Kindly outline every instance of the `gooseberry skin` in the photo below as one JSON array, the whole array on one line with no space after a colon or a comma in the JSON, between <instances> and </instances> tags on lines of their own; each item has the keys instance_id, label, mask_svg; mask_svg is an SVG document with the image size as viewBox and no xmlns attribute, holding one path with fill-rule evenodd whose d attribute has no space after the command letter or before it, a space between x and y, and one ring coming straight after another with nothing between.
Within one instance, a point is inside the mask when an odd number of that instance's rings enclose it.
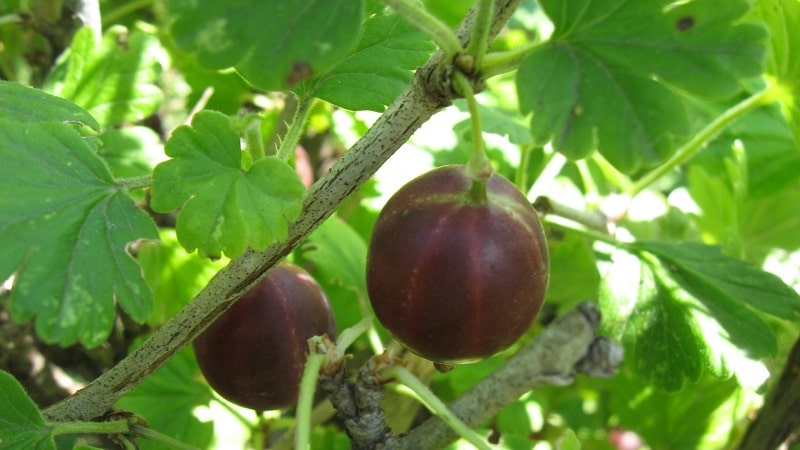
<instances>
[{"instance_id":1,"label":"gooseberry skin","mask_svg":"<svg viewBox=\"0 0 800 450\"><path fill-rule=\"evenodd\" d=\"M435 169L409 182L390 198L376 221L368 251L366 276L369 297L377 318L400 343L421 356L436 362L450 364L474 362L493 355L511 346L531 325L541 308L549 279L549 257L545 236L536 212L528 200L510 181L495 173L486 182L486 195L483 202L470 193L473 183L464 166L454 165Z\"/></svg>"},{"instance_id":2,"label":"gooseberry skin","mask_svg":"<svg viewBox=\"0 0 800 450\"><path fill-rule=\"evenodd\" d=\"M299 392L299 386L308 352L307 340L316 335L328 334L332 339L335 335L335 324L328 300L317 282L303 268L284 262L277 265L256 285L227 310L194 341L193 347L202 372L210 386L224 398L241 406L259 411L286 408L296 403Z\"/></svg>"}]
</instances>

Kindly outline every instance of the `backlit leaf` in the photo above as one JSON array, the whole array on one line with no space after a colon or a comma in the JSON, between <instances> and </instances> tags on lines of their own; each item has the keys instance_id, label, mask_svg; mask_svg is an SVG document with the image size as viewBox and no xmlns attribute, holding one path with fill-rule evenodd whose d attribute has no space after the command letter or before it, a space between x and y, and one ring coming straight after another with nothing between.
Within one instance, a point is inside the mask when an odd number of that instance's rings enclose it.
<instances>
[{"instance_id":1,"label":"backlit leaf","mask_svg":"<svg viewBox=\"0 0 800 450\"><path fill-rule=\"evenodd\" d=\"M755 325L745 319L753 315L749 308L753 308L781 319L796 320L800 317L800 295L780 280L777 276L759 269L742 260L725 255L716 247L690 242L671 242L647 241L633 244L633 247L654 254L668 267L672 276L685 289L705 304L720 322L731 334L732 340L744 348L749 348L753 339ZM765 356L760 351L757 356ZM731 329L740 326L739 330Z\"/></svg>"},{"instance_id":2,"label":"backlit leaf","mask_svg":"<svg viewBox=\"0 0 800 450\"><path fill-rule=\"evenodd\" d=\"M767 72L774 82L780 85L781 91L778 99L791 128L796 142L800 145L800 3L796 0L759 0L755 2L757 12L769 27L770 31L769 47L770 51L767 67Z\"/></svg>"},{"instance_id":3,"label":"backlit leaf","mask_svg":"<svg viewBox=\"0 0 800 450\"><path fill-rule=\"evenodd\" d=\"M141 120L155 112L163 98L161 90L154 84L161 70L158 60L159 46L156 37L139 30L131 32L120 26L114 26L104 33L101 42L95 43L91 29L87 27L78 30L67 54L48 79L45 87L53 93L69 100L86 109L106 127Z\"/></svg>"},{"instance_id":4,"label":"backlit leaf","mask_svg":"<svg viewBox=\"0 0 800 450\"><path fill-rule=\"evenodd\" d=\"M621 339L625 348L626 362L640 378L659 388L669 391L679 391L686 383L698 380L709 356L708 348L699 325L692 317L697 305L690 299L680 297L659 278L650 265L645 264L633 255L618 252L614 254L613 268L602 277L600 303L603 314L603 329L614 338Z\"/></svg>"}]
</instances>

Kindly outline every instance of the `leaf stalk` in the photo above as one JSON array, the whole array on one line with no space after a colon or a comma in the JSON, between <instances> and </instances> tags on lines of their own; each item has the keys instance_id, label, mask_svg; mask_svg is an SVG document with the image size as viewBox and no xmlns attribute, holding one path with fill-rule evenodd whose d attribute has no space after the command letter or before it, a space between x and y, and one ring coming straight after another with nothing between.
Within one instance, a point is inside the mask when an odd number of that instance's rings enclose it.
<instances>
[{"instance_id":1,"label":"leaf stalk","mask_svg":"<svg viewBox=\"0 0 800 450\"><path fill-rule=\"evenodd\" d=\"M750 96L727 110L712 121L681 147L677 151L668 161L649 172L632 185L628 194L633 197L645 189L666 174L688 161L703 149L705 145L726 127L745 114L762 106L773 102L776 98L776 85L773 85Z\"/></svg>"},{"instance_id":2,"label":"leaf stalk","mask_svg":"<svg viewBox=\"0 0 800 450\"><path fill-rule=\"evenodd\" d=\"M283 161L287 161L290 155L292 155L298 143L310 115L311 107L313 103L313 98L307 97L302 98L298 98L298 104L297 109L284 137L281 141L280 146L277 151L277 157Z\"/></svg>"},{"instance_id":3,"label":"leaf stalk","mask_svg":"<svg viewBox=\"0 0 800 450\"><path fill-rule=\"evenodd\" d=\"M453 31L448 26L419 5L410 0L383 0L384 3L390 7L398 14L407 20L421 31L425 33L432 38L435 43L451 57L464 51L464 49Z\"/></svg>"}]
</instances>

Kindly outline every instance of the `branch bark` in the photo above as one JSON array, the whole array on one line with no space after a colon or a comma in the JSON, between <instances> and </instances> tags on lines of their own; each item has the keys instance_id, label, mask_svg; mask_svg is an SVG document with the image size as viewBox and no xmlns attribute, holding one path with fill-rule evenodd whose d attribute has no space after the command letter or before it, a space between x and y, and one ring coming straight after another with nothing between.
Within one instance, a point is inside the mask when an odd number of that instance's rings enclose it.
<instances>
[{"instance_id":1,"label":"branch bark","mask_svg":"<svg viewBox=\"0 0 800 450\"><path fill-rule=\"evenodd\" d=\"M386 160L424 123L435 113L450 103L454 95L449 86L447 72L450 62L444 60L442 52L437 52L418 70L405 92L393 102L375 124L324 177L312 186L305 201L302 216L289 227L287 240L269 247L263 252L249 251L221 270L195 298L144 343L121 362L80 391L43 411L45 418L51 421L89 420L104 413L118 400L169 360L173 355L197 336L234 302L333 213L340 203L369 179ZM491 37L496 36L522 0L496 0ZM457 28L457 35L463 43L468 38L474 19L473 10Z\"/></svg>"},{"instance_id":2,"label":"branch bark","mask_svg":"<svg viewBox=\"0 0 800 450\"><path fill-rule=\"evenodd\" d=\"M765 402L755 419L748 428L738 448L740 450L755 450L764 449L769 450L778 448L789 438L792 433L800 431L800 338L799 336L790 353L780 378L767 395Z\"/></svg>"},{"instance_id":3,"label":"branch bark","mask_svg":"<svg viewBox=\"0 0 800 450\"><path fill-rule=\"evenodd\" d=\"M498 413L502 408L527 392L546 385L564 386L572 383L577 372L600 377L610 377L614 375L623 355L622 347L608 338L595 335L600 322L600 312L595 304L586 302L581 304L551 324L501 367L451 404L450 409L470 427L476 427ZM389 450L432 448L443 448L459 438L454 431L437 417L432 417L403 436L387 442L384 449Z\"/></svg>"}]
</instances>

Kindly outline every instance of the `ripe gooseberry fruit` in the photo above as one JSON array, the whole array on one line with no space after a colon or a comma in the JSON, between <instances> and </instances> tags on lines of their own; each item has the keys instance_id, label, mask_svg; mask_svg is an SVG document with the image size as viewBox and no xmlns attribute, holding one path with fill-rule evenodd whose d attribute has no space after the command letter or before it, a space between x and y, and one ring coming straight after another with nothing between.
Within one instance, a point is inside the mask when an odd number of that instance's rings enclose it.
<instances>
[{"instance_id":1,"label":"ripe gooseberry fruit","mask_svg":"<svg viewBox=\"0 0 800 450\"><path fill-rule=\"evenodd\" d=\"M317 282L306 271L295 265L283 262L272 269L263 280L246 293L201 334L192 344L201 370L210 386L226 399L239 405L259 411L289 407L296 403L308 348L307 339L327 333L332 339L335 335L335 323L328 301Z\"/></svg>"},{"instance_id":2,"label":"ripe gooseberry fruit","mask_svg":"<svg viewBox=\"0 0 800 450\"><path fill-rule=\"evenodd\" d=\"M369 297L376 316L398 341L420 356L444 364L472 362L491 356L509 347L529 328L541 308L549 278L549 257L544 233L535 210L525 196L509 181L495 172L484 183L470 178L462 164L435 169L412 180L391 197L379 215L374 227L367 258L367 285Z\"/></svg>"}]
</instances>

